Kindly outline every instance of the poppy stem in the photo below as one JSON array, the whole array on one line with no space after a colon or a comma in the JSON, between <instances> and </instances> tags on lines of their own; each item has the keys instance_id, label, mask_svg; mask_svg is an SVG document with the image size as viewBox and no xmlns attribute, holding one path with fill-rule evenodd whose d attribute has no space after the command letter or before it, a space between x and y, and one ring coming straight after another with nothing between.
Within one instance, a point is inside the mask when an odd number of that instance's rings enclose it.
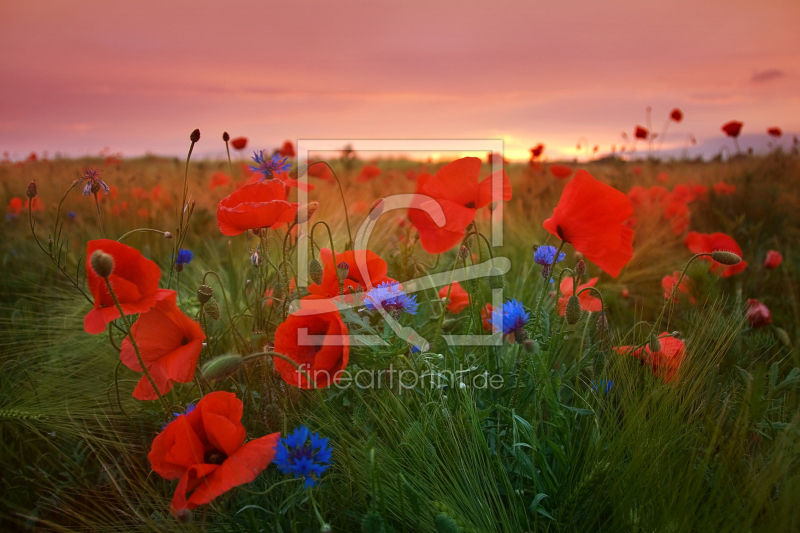
<instances>
[{"instance_id":1,"label":"poppy stem","mask_svg":"<svg viewBox=\"0 0 800 533\"><path fill-rule=\"evenodd\" d=\"M436 352L436 348L440 337L447 308L447 301L449 300L453 285L456 271L460 258L457 253L451 272L451 278L448 286L448 290L442 306L442 310L438 319L437 332L432 345L431 351Z\"/></svg>"},{"instance_id":2,"label":"poppy stem","mask_svg":"<svg viewBox=\"0 0 800 533\"><path fill-rule=\"evenodd\" d=\"M114 301L116 307L125 325L126 332L126 336L128 336L134 349L139 364L158 397L164 405L165 409L165 415L169 416L170 410L169 405L166 400L162 395L144 363L135 339L131 332L131 326L128 317L124 313L108 278L104 278L107 288Z\"/></svg>"},{"instance_id":3,"label":"poppy stem","mask_svg":"<svg viewBox=\"0 0 800 533\"><path fill-rule=\"evenodd\" d=\"M102 238L105 238L104 228L101 213L99 206L99 202L97 192L93 193L95 201L97 214L98 215L99 225L101 233Z\"/></svg>"},{"instance_id":4,"label":"poppy stem","mask_svg":"<svg viewBox=\"0 0 800 533\"><path fill-rule=\"evenodd\" d=\"M347 206L343 192L343 189L340 180L338 176L331 166L325 161L316 161L318 162L311 163L309 167L314 164L322 163L328 166L337 182L339 189L342 202L344 210L349 239L349 246L346 246L345 249L346 250L353 245L353 239L349 222L349 217L347 209Z\"/></svg>"},{"instance_id":5,"label":"poppy stem","mask_svg":"<svg viewBox=\"0 0 800 533\"><path fill-rule=\"evenodd\" d=\"M180 216L178 228L178 233L176 236L173 257L177 257L179 249L182 244L184 236L184 213L186 209L186 199L188 191L188 168L195 141L191 140L190 148L189 149L185 166L185 170L183 192L182 201L179 207L180 211ZM170 286L175 264L171 265L168 282L168 287Z\"/></svg>"},{"instance_id":6,"label":"poppy stem","mask_svg":"<svg viewBox=\"0 0 800 533\"><path fill-rule=\"evenodd\" d=\"M138 228L128 232L124 234L119 238L118 237L117 242L121 242L128 237L133 234L139 232L154 232L159 233L165 236L167 232L155 229L147 228Z\"/></svg>"},{"instance_id":7,"label":"poppy stem","mask_svg":"<svg viewBox=\"0 0 800 533\"><path fill-rule=\"evenodd\" d=\"M306 370L299 364L285 355L274 351L265 351L248 355L242 359L242 363L252 359L261 358L267 356L277 357L293 365L303 376L312 387L312 388L316 389L316 385Z\"/></svg>"},{"instance_id":8,"label":"poppy stem","mask_svg":"<svg viewBox=\"0 0 800 533\"><path fill-rule=\"evenodd\" d=\"M680 285L689 267L694 260L700 257L711 256L711 253L699 253L690 258L690 259L682 270L677 282L674 286L668 298L667 298L658 318L654 323L651 329L650 336L652 336L659 326L666 310L667 306L674 302Z\"/></svg>"},{"instance_id":9,"label":"poppy stem","mask_svg":"<svg viewBox=\"0 0 800 533\"><path fill-rule=\"evenodd\" d=\"M229 170L231 177L231 179L233 179L232 166L229 148L229 144L228 141L225 141L227 156L229 164Z\"/></svg>"},{"instance_id":10,"label":"poppy stem","mask_svg":"<svg viewBox=\"0 0 800 533\"><path fill-rule=\"evenodd\" d=\"M321 527L326 526L327 524L321 515L317 507L317 505L313 494L313 490L310 490L309 493L310 499L316 516L319 522Z\"/></svg>"},{"instance_id":11,"label":"poppy stem","mask_svg":"<svg viewBox=\"0 0 800 533\"><path fill-rule=\"evenodd\" d=\"M234 340L238 350L242 350L239 344L239 340L237 336L238 331L235 326L234 320L231 313L226 291L223 283L220 276L214 271L209 271L204 274L203 279L203 284L206 284L206 279L209 274L215 276L220 285L222 292L225 305L231 329L233 334Z\"/></svg>"}]
</instances>

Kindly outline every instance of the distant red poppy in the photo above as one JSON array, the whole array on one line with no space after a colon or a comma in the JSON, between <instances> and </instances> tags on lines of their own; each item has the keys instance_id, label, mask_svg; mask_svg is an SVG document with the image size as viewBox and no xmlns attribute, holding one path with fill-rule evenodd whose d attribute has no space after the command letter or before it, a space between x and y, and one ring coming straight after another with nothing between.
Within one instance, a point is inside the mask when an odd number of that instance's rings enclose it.
<instances>
[{"instance_id":1,"label":"distant red poppy","mask_svg":"<svg viewBox=\"0 0 800 533\"><path fill-rule=\"evenodd\" d=\"M640 139L646 140L648 138L649 134L648 130L645 128L637 125L634 134L635 138Z\"/></svg>"},{"instance_id":2,"label":"distant red poppy","mask_svg":"<svg viewBox=\"0 0 800 533\"><path fill-rule=\"evenodd\" d=\"M669 175L665 172L660 172L657 176L657 181L660 183L667 183L669 180Z\"/></svg>"},{"instance_id":3,"label":"distant red poppy","mask_svg":"<svg viewBox=\"0 0 800 533\"><path fill-rule=\"evenodd\" d=\"M563 179L567 178L573 174L573 168L563 165L554 164L549 167L549 171L555 178L559 179Z\"/></svg>"},{"instance_id":4,"label":"distant red poppy","mask_svg":"<svg viewBox=\"0 0 800 533\"><path fill-rule=\"evenodd\" d=\"M232 179L224 173L220 171L213 173L210 178L211 182L209 186L209 190L212 191L218 187L225 187L231 184Z\"/></svg>"},{"instance_id":5,"label":"distant red poppy","mask_svg":"<svg viewBox=\"0 0 800 533\"><path fill-rule=\"evenodd\" d=\"M433 177L425 173L419 175L417 179L417 194L408 211L408 217L418 230L423 248L430 253L442 253L457 245L464 237L466 228L474 219L478 209L486 206L493 202L495 197L508 201L512 196L511 186L505 171L498 171L497 185L494 184L494 174L479 182L481 163L480 159L473 157L465 157L444 165ZM434 220L425 210L430 201L439 205L444 215L443 226L438 226Z\"/></svg>"},{"instance_id":6,"label":"distant red poppy","mask_svg":"<svg viewBox=\"0 0 800 533\"><path fill-rule=\"evenodd\" d=\"M632 169L632 173L637 176L640 176L642 173L642 167L638 166L634 166Z\"/></svg>"},{"instance_id":7,"label":"distant red poppy","mask_svg":"<svg viewBox=\"0 0 800 533\"><path fill-rule=\"evenodd\" d=\"M117 167L121 166L122 160L117 157L109 156L104 159L104 166L109 167L109 166L113 166Z\"/></svg>"},{"instance_id":8,"label":"distant red poppy","mask_svg":"<svg viewBox=\"0 0 800 533\"><path fill-rule=\"evenodd\" d=\"M42 211L45 209L43 202L40 197L37 196L32 199L26 199L23 205L23 210L28 210L29 206L31 211L35 212Z\"/></svg>"},{"instance_id":9,"label":"distant red poppy","mask_svg":"<svg viewBox=\"0 0 800 533\"><path fill-rule=\"evenodd\" d=\"M772 127L767 129L767 133L771 136L778 138L782 136L782 132L781 128L777 127Z\"/></svg>"},{"instance_id":10,"label":"distant red poppy","mask_svg":"<svg viewBox=\"0 0 800 533\"><path fill-rule=\"evenodd\" d=\"M150 195L144 188L136 186L138 187L134 187L130 190L130 194L133 198L141 200L150 200Z\"/></svg>"},{"instance_id":11,"label":"distant red poppy","mask_svg":"<svg viewBox=\"0 0 800 533\"><path fill-rule=\"evenodd\" d=\"M292 359L308 376L304 375L296 366L279 357L273 357L274 366L286 383L304 389L313 388L324 388L340 381L342 371L346 368L349 357L349 332L334 304L326 300L315 300L303 299L301 303L301 308L291 314L276 328L274 350Z\"/></svg>"},{"instance_id":12,"label":"distant red poppy","mask_svg":"<svg viewBox=\"0 0 800 533\"><path fill-rule=\"evenodd\" d=\"M579 170L571 181L567 184L551 217L544 221L543 225L550 233L571 244L604 271L615 277L630 260L633 254L633 231L624 224L634 211L627 196L612 187L596 180L586 170Z\"/></svg>"},{"instance_id":13,"label":"distant red poppy","mask_svg":"<svg viewBox=\"0 0 800 533\"><path fill-rule=\"evenodd\" d=\"M714 251L730 251L742 257L742 251L740 247L733 238L723 233L704 234L693 231L686 236L685 244L690 251L694 253L710 253ZM747 267L747 262L743 260L736 265L726 266L713 260L709 255L703 258L712 263L711 271L723 277L728 277L741 272Z\"/></svg>"},{"instance_id":14,"label":"distant red poppy","mask_svg":"<svg viewBox=\"0 0 800 533\"><path fill-rule=\"evenodd\" d=\"M560 295L558 303L558 311L561 316L565 316L567 304L569 299L573 294L573 279L569 277L563 279L560 285ZM602 301L594 295L593 291L585 291L578 296L581 309L587 312L597 312L602 311ZM595 277L590 279L587 283L578 285L578 294L584 289L590 287L594 287L599 278Z\"/></svg>"},{"instance_id":15,"label":"distant red poppy","mask_svg":"<svg viewBox=\"0 0 800 533\"><path fill-rule=\"evenodd\" d=\"M735 194L736 190L736 185L729 185L724 182L719 182L714 184L713 188L716 194L721 195L731 195Z\"/></svg>"},{"instance_id":16,"label":"distant red poppy","mask_svg":"<svg viewBox=\"0 0 800 533\"><path fill-rule=\"evenodd\" d=\"M100 250L112 256L114 265L109 280L124 314L145 313L155 306L158 301L168 297L171 291L157 289L162 272L156 263L143 257L140 252L133 248L113 240L101 239L89 241L86 252L86 274L88 286L94 298L94 307L85 317L84 322L85 332L92 334L104 333L107 323L121 317L112 297L107 288L105 280L96 274L91 265L91 256L95 251Z\"/></svg>"},{"instance_id":17,"label":"distant red poppy","mask_svg":"<svg viewBox=\"0 0 800 533\"><path fill-rule=\"evenodd\" d=\"M168 295L162 300L158 301L153 309L140 315L136 322L131 326L131 333L136 343L143 361L162 395L170 391L174 382L187 383L192 381L198 358L202 349L205 336L199 324L184 314L176 305L176 291L168 291ZM135 372L143 372L130 339L126 337L122 343L120 355L123 364ZM140 400L155 400L158 396L146 376L142 376L132 396Z\"/></svg>"},{"instance_id":18,"label":"distant red poppy","mask_svg":"<svg viewBox=\"0 0 800 533\"><path fill-rule=\"evenodd\" d=\"M365 292L385 281L395 281L386 276L388 269L386 262L374 252L370 250L354 250L336 253L335 262L330 249L324 248L320 250L320 257L323 267L323 279L321 284L312 284L307 287L313 298L333 298L340 295L339 284L336 266L344 262L348 268L347 274L342 283L344 294L353 294L359 292Z\"/></svg>"},{"instance_id":19,"label":"distant red poppy","mask_svg":"<svg viewBox=\"0 0 800 533\"><path fill-rule=\"evenodd\" d=\"M683 118L683 114L681 110L677 108L676 108L671 111L670 117L673 121L677 123L681 122Z\"/></svg>"},{"instance_id":20,"label":"distant red poppy","mask_svg":"<svg viewBox=\"0 0 800 533\"><path fill-rule=\"evenodd\" d=\"M308 170L308 175L325 181L334 181L333 173L327 164L312 162L309 163Z\"/></svg>"},{"instance_id":21,"label":"distant red poppy","mask_svg":"<svg viewBox=\"0 0 800 533\"><path fill-rule=\"evenodd\" d=\"M483 330L490 332L494 329L489 321L495 308L487 302L481 310L481 317Z\"/></svg>"},{"instance_id":22,"label":"distant red poppy","mask_svg":"<svg viewBox=\"0 0 800 533\"><path fill-rule=\"evenodd\" d=\"M708 187L699 184L695 184L691 182L687 183L689 187L696 200L707 200Z\"/></svg>"},{"instance_id":23,"label":"distant red poppy","mask_svg":"<svg viewBox=\"0 0 800 533\"><path fill-rule=\"evenodd\" d=\"M756 328L763 327L771 324L771 313L767 306L756 299L748 299L746 305L745 316L751 327Z\"/></svg>"},{"instance_id":24,"label":"distant red poppy","mask_svg":"<svg viewBox=\"0 0 800 533\"><path fill-rule=\"evenodd\" d=\"M739 136L744 123L737 121L730 121L722 126L722 130L727 136L735 138Z\"/></svg>"},{"instance_id":25,"label":"distant red poppy","mask_svg":"<svg viewBox=\"0 0 800 533\"><path fill-rule=\"evenodd\" d=\"M771 270L777 268L782 262L783 258L781 253L774 250L770 250L767 254L765 258L764 265L763 263L764 268Z\"/></svg>"},{"instance_id":26,"label":"distant red poppy","mask_svg":"<svg viewBox=\"0 0 800 533\"><path fill-rule=\"evenodd\" d=\"M287 140L283 144L278 154L283 157L295 157L296 154L294 146L291 141Z\"/></svg>"},{"instance_id":27,"label":"distant red poppy","mask_svg":"<svg viewBox=\"0 0 800 533\"><path fill-rule=\"evenodd\" d=\"M12 197L9 201L7 208L7 217L14 218L20 215L23 206L23 202L22 198L18 197Z\"/></svg>"},{"instance_id":28,"label":"distant red poppy","mask_svg":"<svg viewBox=\"0 0 800 533\"><path fill-rule=\"evenodd\" d=\"M141 208L137 210L137 216L140 218L145 219L149 217L149 210L145 208Z\"/></svg>"},{"instance_id":29,"label":"distant red poppy","mask_svg":"<svg viewBox=\"0 0 800 533\"><path fill-rule=\"evenodd\" d=\"M365 182L370 181L380 176L382 171L379 167L369 164L365 164L362 168L356 180L358 182Z\"/></svg>"},{"instance_id":30,"label":"distant red poppy","mask_svg":"<svg viewBox=\"0 0 800 533\"><path fill-rule=\"evenodd\" d=\"M250 229L263 228L277 228L294 219L296 215L298 204L286 201L286 189L282 182L278 180L272 179L245 185L220 201L217 213L217 220L222 234L229 236L238 235Z\"/></svg>"},{"instance_id":31,"label":"distant red poppy","mask_svg":"<svg viewBox=\"0 0 800 533\"><path fill-rule=\"evenodd\" d=\"M686 356L686 347L684 342L665 332L660 335L659 342L662 348L654 353L650 348L649 344L641 348L636 349L632 346L621 346L614 349L619 353L625 355L631 355L651 367L653 375L660 377L664 382L669 383L675 379L678 375L680 367Z\"/></svg>"},{"instance_id":32,"label":"distant red poppy","mask_svg":"<svg viewBox=\"0 0 800 533\"><path fill-rule=\"evenodd\" d=\"M441 289L438 294L439 298L442 299L449 298L447 302L447 311L453 314L460 314L469 304L469 295L457 281L454 281L450 290L450 286L446 286ZM450 293L448 297L448 288Z\"/></svg>"},{"instance_id":33,"label":"distant red poppy","mask_svg":"<svg viewBox=\"0 0 800 533\"><path fill-rule=\"evenodd\" d=\"M685 184L676 184L673 188L671 193L672 197L685 203L693 202L696 198L695 194L689 186Z\"/></svg>"},{"instance_id":34,"label":"distant red poppy","mask_svg":"<svg viewBox=\"0 0 800 533\"><path fill-rule=\"evenodd\" d=\"M680 277L681 273L680 271L674 271L672 275L667 275L662 278L662 287L664 290L664 298L668 300L671 296ZM689 294L689 299L690 303L695 304L696 302L695 298L690 293L690 289L688 280L685 276L678 287L678 293ZM677 294L672 298L675 303L678 303L678 295Z\"/></svg>"},{"instance_id":35,"label":"distant red poppy","mask_svg":"<svg viewBox=\"0 0 800 533\"><path fill-rule=\"evenodd\" d=\"M232 392L216 391L205 395L191 411L176 417L154 440L148 456L152 469L167 480L180 479L171 503L170 509L173 514L205 504L236 486L253 481L273 460L280 434L276 433L245 442L246 432L241 422L243 404Z\"/></svg>"},{"instance_id":36,"label":"distant red poppy","mask_svg":"<svg viewBox=\"0 0 800 533\"><path fill-rule=\"evenodd\" d=\"M626 288L622 290L621 295L623 299L629 299L630 294L628 289Z\"/></svg>"},{"instance_id":37,"label":"distant red poppy","mask_svg":"<svg viewBox=\"0 0 800 533\"><path fill-rule=\"evenodd\" d=\"M237 150L243 150L247 147L248 139L245 137L239 137L232 139L230 142L232 147Z\"/></svg>"},{"instance_id":38,"label":"distant red poppy","mask_svg":"<svg viewBox=\"0 0 800 533\"><path fill-rule=\"evenodd\" d=\"M540 143L530 150L533 158L537 158L541 156L545 148L545 144Z\"/></svg>"}]
</instances>

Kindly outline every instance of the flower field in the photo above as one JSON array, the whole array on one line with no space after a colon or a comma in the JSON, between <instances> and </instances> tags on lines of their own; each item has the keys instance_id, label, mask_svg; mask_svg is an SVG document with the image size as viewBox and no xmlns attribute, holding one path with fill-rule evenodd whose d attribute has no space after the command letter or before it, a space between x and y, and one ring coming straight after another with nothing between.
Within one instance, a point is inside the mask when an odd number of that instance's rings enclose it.
<instances>
[{"instance_id":1,"label":"flower field","mask_svg":"<svg viewBox=\"0 0 800 533\"><path fill-rule=\"evenodd\" d=\"M500 154L444 160L378 159L349 149L328 158L298 158L293 142L248 156L246 139L195 130L187 140L188 157L30 159L0 164L2 190L0 348L0 531L20 531L543 532L784 532L800 530L800 156L797 149L703 161L608 157L584 163L548 161L543 144L533 148L528 163L504 163ZM224 143L228 159L199 161L191 155L196 143ZM722 128L735 142L742 124L733 121Z\"/></svg>"}]
</instances>

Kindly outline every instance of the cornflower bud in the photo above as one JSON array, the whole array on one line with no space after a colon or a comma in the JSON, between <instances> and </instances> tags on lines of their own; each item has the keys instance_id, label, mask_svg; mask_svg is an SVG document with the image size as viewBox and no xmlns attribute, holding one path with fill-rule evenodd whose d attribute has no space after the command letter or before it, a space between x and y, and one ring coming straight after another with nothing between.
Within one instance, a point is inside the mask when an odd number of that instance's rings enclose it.
<instances>
[{"instance_id":1,"label":"cornflower bud","mask_svg":"<svg viewBox=\"0 0 800 533\"><path fill-rule=\"evenodd\" d=\"M195 129L190 135L190 140L193 144L194 143L198 142L200 138L200 131L199 129Z\"/></svg>"}]
</instances>

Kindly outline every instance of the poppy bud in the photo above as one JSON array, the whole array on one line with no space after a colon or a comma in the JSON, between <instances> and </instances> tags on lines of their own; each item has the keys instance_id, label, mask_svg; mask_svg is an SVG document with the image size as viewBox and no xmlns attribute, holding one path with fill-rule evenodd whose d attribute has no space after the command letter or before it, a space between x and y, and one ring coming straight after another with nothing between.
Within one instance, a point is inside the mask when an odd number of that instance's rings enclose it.
<instances>
[{"instance_id":1,"label":"poppy bud","mask_svg":"<svg viewBox=\"0 0 800 533\"><path fill-rule=\"evenodd\" d=\"M205 364L202 369L202 373L203 377L209 380L222 380L236 373L242 365L244 360L240 354L227 354L215 358Z\"/></svg>"},{"instance_id":2,"label":"poppy bud","mask_svg":"<svg viewBox=\"0 0 800 533\"><path fill-rule=\"evenodd\" d=\"M679 331L673 331L672 334L673 338L678 339L682 336L681 335Z\"/></svg>"},{"instance_id":3,"label":"poppy bud","mask_svg":"<svg viewBox=\"0 0 800 533\"><path fill-rule=\"evenodd\" d=\"M523 341L522 345L526 352L536 355L538 354L540 350L539 345L537 341L529 338Z\"/></svg>"},{"instance_id":4,"label":"poppy bud","mask_svg":"<svg viewBox=\"0 0 800 533\"><path fill-rule=\"evenodd\" d=\"M369 214L369 218L374 221L378 219L382 213L384 208L384 199L379 199L374 202L372 206Z\"/></svg>"},{"instance_id":5,"label":"poppy bud","mask_svg":"<svg viewBox=\"0 0 800 533\"><path fill-rule=\"evenodd\" d=\"M311 202L299 207L295 219L295 224L302 224L310 220L313 215L319 207L319 202Z\"/></svg>"},{"instance_id":6,"label":"poppy bud","mask_svg":"<svg viewBox=\"0 0 800 533\"><path fill-rule=\"evenodd\" d=\"M713 260L720 263L724 265L731 266L735 265L741 262L741 257L733 252L721 250L711 252L711 256Z\"/></svg>"},{"instance_id":7,"label":"poppy bud","mask_svg":"<svg viewBox=\"0 0 800 533\"><path fill-rule=\"evenodd\" d=\"M580 302L577 296L573 295L568 298L565 314L566 322L570 325L574 325L580 320L581 312Z\"/></svg>"},{"instance_id":8,"label":"poppy bud","mask_svg":"<svg viewBox=\"0 0 800 533\"><path fill-rule=\"evenodd\" d=\"M601 313L598 319L598 321L596 325L597 330L601 332L609 330L609 326L607 317L605 313Z\"/></svg>"},{"instance_id":9,"label":"poppy bud","mask_svg":"<svg viewBox=\"0 0 800 533\"><path fill-rule=\"evenodd\" d=\"M624 299L628 299L629 297L629 291L626 287L622 292L621 294Z\"/></svg>"},{"instance_id":10,"label":"poppy bud","mask_svg":"<svg viewBox=\"0 0 800 533\"><path fill-rule=\"evenodd\" d=\"M212 297L206 303L203 308L205 315L215 321L220 319L221 315L221 311L218 303L216 299Z\"/></svg>"},{"instance_id":11,"label":"poppy bud","mask_svg":"<svg viewBox=\"0 0 800 533\"><path fill-rule=\"evenodd\" d=\"M163 234L165 239L171 239L173 238L173 234L171 232L167 231Z\"/></svg>"},{"instance_id":12,"label":"poppy bud","mask_svg":"<svg viewBox=\"0 0 800 533\"><path fill-rule=\"evenodd\" d=\"M321 263L316 259L312 259L309 264L308 269L309 276L314 283L321 286L323 279L323 267Z\"/></svg>"},{"instance_id":13,"label":"poppy bud","mask_svg":"<svg viewBox=\"0 0 800 533\"><path fill-rule=\"evenodd\" d=\"M443 321L443 329L449 331L456 327L459 323L459 319L455 318L450 318Z\"/></svg>"},{"instance_id":14,"label":"poppy bud","mask_svg":"<svg viewBox=\"0 0 800 533\"><path fill-rule=\"evenodd\" d=\"M340 282L344 281L347 277L349 272L350 267L347 262L341 261L343 262L338 263L336 269L337 267L337 275Z\"/></svg>"},{"instance_id":15,"label":"poppy bud","mask_svg":"<svg viewBox=\"0 0 800 533\"><path fill-rule=\"evenodd\" d=\"M457 533L463 530L461 528L458 524L453 518L443 513L436 515L434 522L434 528L437 533Z\"/></svg>"},{"instance_id":16,"label":"poppy bud","mask_svg":"<svg viewBox=\"0 0 800 533\"><path fill-rule=\"evenodd\" d=\"M176 519L179 523L186 524L190 523L193 519L193 511L186 509L179 509L175 514Z\"/></svg>"},{"instance_id":17,"label":"poppy bud","mask_svg":"<svg viewBox=\"0 0 800 533\"><path fill-rule=\"evenodd\" d=\"M195 129L191 134L190 136L190 140L193 144L194 143L198 142L200 138L200 133L199 129Z\"/></svg>"},{"instance_id":18,"label":"poppy bud","mask_svg":"<svg viewBox=\"0 0 800 533\"><path fill-rule=\"evenodd\" d=\"M491 289L500 289L504 287L504 277L502 273L499 268L493 267L489 272L488 284Z\"/></svg>"},{"instance_id":19,"label":"poppy bud","mask_svg":"<svg viewBox=\"0 0 800 533\"><path fill-rule=\"evenodd\" d=\"M230 139L230 138L229 134L225 131L222 136L223 141L227 143Z\"/></svg>"},{"instance_id":20,"label":"poppy bud","mask_svg":"<svg viewBox=\"0 0 800 533\"><path fill-rule=\"evenodd\" d=\"M103 278L108 278L112 273L114 266L114 261L112 256L100 250L96 250L91 256L90 261L91 266L97 275Z\"/></svg>"},{"instance_id":21,"label":"poppy bud","mask_svg":"<svg viewBox=\"0 0 800 533\"><path fill-rule=\"evenodd\" d=\"M583 260L579 260L576 265L575 268L575 272L576 276L580 277L584 274L586 273L586 266L584 261Z\"/></svg>"},{"instance_id":22,"label":"poppy bud","mask_svg":"<svg viewBox=\"0 0 800 533\"><path fill-rule=\"evenodd\" d=\"M650 351L654 353L659 352L660 352L662 348L661 343L658 337L657 336L653 336L650 340L648 346Z\"/></svg>"},{"instance_id":23,"label":"poppy bud","mask_svg":"<svg viewBox=\"0 0 800 533\"><path fill-rule=\"evenodd\" d=\"M36 183L33 179L28 185L26 189L26 196L31 199L35 198L37 196L38 192L38 188Z\"/></svg>"},{"instance_id":24,"label":"poppy bud","mask_svg":"<svg viewBox=\"0 0 800 533\"><path fill-rule=\"evenodd\" d=\"M213 288L204 284L199 286L197 293L198 300L200 304L204 304L208 302L212 298L213 294Z\"/></svg>"},{"instance_id":25,"label":"poppy bud","mask_svg":"<svg viewBox=\"0 0 800 533\"><path fill-rule=\"evenodd\" d=\"M462 245L459 250L458 255L460 259L465 261L469 256L469 251L467 247L463 245Z\"/></svg>"},{"instance_id":26,"label":"poppy bud","mask_svg":"<svg viewBox=\"0 0 800 533\"><path fill-rule=\"evenodd\" d=\"M748 299L746 305L745 317L753 328L763 327L771 323L771 313L768 307L756 299Z\"/></svg>"},{"instance_id":27,"label":"poppy bud","mask_svg":"<svg viewBox=\"0 0 800 533\"><path fill-rule=\"evenodd\" d=\"M369 511L363 518L361 523L362 531L365 533L385 533L385 526L382 516L376 511Z\"/></svg>"}]
</instances>

